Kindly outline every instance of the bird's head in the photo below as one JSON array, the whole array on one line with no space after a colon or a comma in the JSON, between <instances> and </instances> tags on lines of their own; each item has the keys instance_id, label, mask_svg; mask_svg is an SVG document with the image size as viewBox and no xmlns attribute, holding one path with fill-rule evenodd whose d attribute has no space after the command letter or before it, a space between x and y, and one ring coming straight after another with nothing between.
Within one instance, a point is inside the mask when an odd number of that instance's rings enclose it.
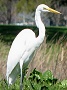
<instances>
[{"instance_id":1,"label":"bird's head","mask_svg":"<svg viewBox=\"0 0 67 90\"><path fill-rule=\"evenodd\" d=\"M44 4L40 4L37 8L37 10L41 12L41 11L44 12L50 12L58 14L62 14L61 13L51 8Z\"/></svg>"}]
</instances>

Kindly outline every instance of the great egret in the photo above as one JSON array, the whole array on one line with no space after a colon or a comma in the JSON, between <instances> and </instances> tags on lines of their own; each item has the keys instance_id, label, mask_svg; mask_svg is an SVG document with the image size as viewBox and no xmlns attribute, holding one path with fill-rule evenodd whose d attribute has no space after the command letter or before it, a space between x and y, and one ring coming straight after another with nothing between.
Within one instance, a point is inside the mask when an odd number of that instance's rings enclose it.
<instances>
[{"instance_id":1,"label":"great egret","mask_svg":"<svg viewBox=\"0 0 67 90\"><path fill-rule=\"evenodd\" d=\"M39 30L39 36L37 37L35 37L35 33L31 30L29 29L25 29L20 32L16 37L14 40L10 49L7 61L7 70L6 74L7 78L7 81L9 85L14 83L14 81L15 81L18 74L20 74L21 76L20 82L21 90L22 90L22 67L24 70L28 65L31 60L31 59L36 48L38 48L43 41L45 36L45 27L42 21L41 20L41 12L50 12L54 13L61 14L61 13L55 10L50 8L46 5L45 4L41 4L36 8L35 17L35 21L37 26Z\"/></svg>"}]
</instances>

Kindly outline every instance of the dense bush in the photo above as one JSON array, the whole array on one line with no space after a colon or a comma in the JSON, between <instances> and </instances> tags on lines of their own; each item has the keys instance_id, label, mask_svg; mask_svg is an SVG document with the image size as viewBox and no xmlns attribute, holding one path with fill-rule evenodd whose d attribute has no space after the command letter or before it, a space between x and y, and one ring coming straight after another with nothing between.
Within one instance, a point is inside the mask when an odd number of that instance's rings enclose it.
<instances>
[{"instance_id":1,"label":"dense bush","mask_svg":"<svg viewBox=\"0 0 67 90\"><path fill-rule=\"evenodd\" d=\"M36 34L37 37L38 35L38 30L36 26L25 26L11 25L0 25L0 39L5 41L8 42L12 42L16 35L22 30L26 28L32 29ZM56 40L57 38L58 40L60 36L65 35L66 38L67 34L67 28L65 27L46 27L46 34L47 40L51 40L52 38Z\"/></svg>"},{"instance_id":2,"label":"dense bush","mask_svg":"<svg viewBox=\"0 0 67 90\"><path fill-rule=\"evenodd\" d=\"M30 73L30 75L28 79L26 78L24 78L24 90L67 90L67 80L64 80L60 82L61 81L59 81L55 78L54 77L52 73L51 74L51 70L50 72L49 70L43 73L40 72L35 69L34 69L32 73Z\"/></svg>"},{"instance_id":3,"label":"dense bush","mask_svg":"<svg viewBox=\"0 0 67 90\"><path fill-rule=\"evenodd\" d=\"M23 82L23 90L67 90L67 80L59 81L55 78L54 77L52 73L50 72L52 71L47 70L46 72L42 73L40 72L35 69L30 73L29 77L25 76ZM0 89L3 90L19 90L20 88L20 82L19 78L20 80L19 76L18 79L17 79L15 84L9 87L8 86L5 80L2 80L0 83Z\"/></svg>"},{"instance_id":4,"label":"dense bush","mask_svg":"<svg viewBox=\"0 0 67 90\"><path fill-rule=\"evenodd\" d=\"M28 28L36 31L34 32L37 32L36 28L37 29L35 26L23 26L11 25L0 25L0 40L7 42L12 42L16 35L23 29Z\"/></svg>"}]
</instances>

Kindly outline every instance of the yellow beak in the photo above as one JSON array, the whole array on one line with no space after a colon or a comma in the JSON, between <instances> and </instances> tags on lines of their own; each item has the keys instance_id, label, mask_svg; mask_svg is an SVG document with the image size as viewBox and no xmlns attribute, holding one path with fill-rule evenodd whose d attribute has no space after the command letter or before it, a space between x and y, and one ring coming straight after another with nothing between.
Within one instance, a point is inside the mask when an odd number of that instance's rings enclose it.
<instances>
[{"instance_id":1,"label":"yellow beak","mask_svg":"<svg viewBox=\"0 0 67 90\"><path fill-rule=\"evenodd\" d=\"M62 14L60 12L55 10L51 8L48 8L47 10L53 13L60 14Z\"/></svg>"}]
</instances>

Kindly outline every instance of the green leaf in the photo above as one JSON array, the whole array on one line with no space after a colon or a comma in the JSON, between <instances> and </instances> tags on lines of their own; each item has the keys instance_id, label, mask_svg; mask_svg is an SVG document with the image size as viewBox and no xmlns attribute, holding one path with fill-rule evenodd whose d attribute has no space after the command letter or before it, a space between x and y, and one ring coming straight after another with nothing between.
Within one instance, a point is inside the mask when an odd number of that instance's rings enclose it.
<instances>
[{"instance_id":1,"label":"green leaf","mask_svg":"<svg viewBox=\"0 0 67 90\"><path fill-rule=\"evenodd\" d=\"M67 86L67 80L63 80L61 83L60 87L66 88Z\"/></svg>"},{"instance_id":2,"label":"green leaf","mask_svg":"<svg viewBox=\"0 0 67 90\"><path fill-rule=\"evenodd\" d=\"M51 79L49 80L53 80L54 77L53 76L52 72L49 70L47 70L44 74L43 72L42 78L46 80Z\"/></svg>"}]
</instances>

